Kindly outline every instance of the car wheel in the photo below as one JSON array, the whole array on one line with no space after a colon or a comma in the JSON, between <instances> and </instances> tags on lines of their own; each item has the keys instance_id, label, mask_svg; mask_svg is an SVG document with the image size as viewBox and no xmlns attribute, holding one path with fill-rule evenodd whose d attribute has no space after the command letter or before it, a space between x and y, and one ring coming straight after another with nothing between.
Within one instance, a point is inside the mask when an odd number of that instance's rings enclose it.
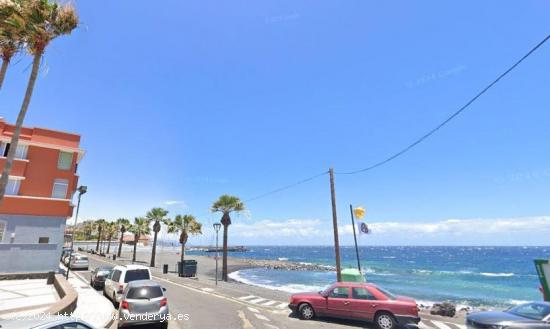
<instances>
[{"instance_id":1,"label":"car wheel","mask_svg":"<svg viewBox=\"0 0 550 329\"><path fill-rule=\"evenodd\" d=\"M314 310L311 305L306 303L302 303L299 307L298 309L299 313L301 319L305 320L309 320L313 318L314 318L315 314Z\"/></svg>"},{"instance_id":2,"label":"car wheel","mask_svg":"<svg viewBox=\"0 0 550 329\"><path fill-rule=\"evenodd\" d=\"M395 319L392 314L384 312L379 312L375 317L375 323L378 329L395 329L397 325Z\"/></svg>"}]
</instances>

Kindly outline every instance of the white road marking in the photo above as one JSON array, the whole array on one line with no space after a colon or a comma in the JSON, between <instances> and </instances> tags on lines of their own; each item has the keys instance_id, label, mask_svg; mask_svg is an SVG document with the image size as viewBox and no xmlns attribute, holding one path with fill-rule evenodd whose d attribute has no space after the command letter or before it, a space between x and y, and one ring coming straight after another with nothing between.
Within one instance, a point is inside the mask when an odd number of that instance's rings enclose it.
<instances>
[{"instance_id":1,"label":"white road marking","mask_svg":"<svg viewBox=\"0 0 550 329\"><path fill-rule=\"evenodd\" d=\"M237 298L240 300L245 300L254 298L258 298L257 297L253 295L248 295L250 296L245 296Z\"/></svg>"},{"instance_id":2,"label":"white road marking","mask_svg":"<svg viewBox=\"0 0 550 329\"><path fill-rule=\"evenodd\" d=\"M263 315L254 313L256 314L254 314L256 317L257 318L264 321L270 322L270 320L266 317Z\"/></svg>"},{"instance_id":3,"label":"white road marking","mask_svg":"<svg viewBox=\"0 0 550 329\"><path fill-rule=\"evenodd\" d=\"M448 326L444 323L443 322L435 321L432 320L431 322L437 327L440 329L452 329L452 328Z\"/></svg>"},{"instance_id":4,"label":"white road marking","mask_svg":"<svg viewBox=\"0 0 550 329\"><path fill-rule=\"evenodd\" d=\"M279 327L266 323L267 324L263 324L267 327L273 329L279 329Z\"/></svg>"},{"instance_id":5,"label":"white road marking","mask_svg":"<svg viewBox=\"0 0 550 329\"><path fill-rule=\"evenodd\" d=\"M278 302L277 301L271 300L267 301L269 302L262 303L259 305L265 306L269 306L274 304Z\"/></svg>"},{"instance_id":6,"label":"white road marking","mask_svg":"<svg viewBox=\"0 0 550 329\"><path fill-rule=\"evenodd\" d=\"M241 310L238 311L238 316L239 316L243 323L243 329L254 329L254 328L250 322L246 317L245 313Z\"/></svg>"},{"instance_id":7,"label":"white road marking","mask_svg":"<svg viewBox=\"0 0 550 329\"><path fill-rule=\"evenodd\" d=\"M260 313L260 311L256 309L251 307L247 307L248 309L249 310L254 313Z\"/></svg>"},{"instance_id":8,"label":"white road marking","mask_svg":"<svg viewBox=\"0 0 550 329\"><path fill-rule=\"evenodd\" d=\"M257 303L262 302L268 300L264 298L256 298L258 299L248 300L248 302L254 304L259 304Z\"/></svg>"},{"instance_id":9,"label":"white road marking","mask_svg":"<svg viewBox=\"0 0 550 329\"><path fill-rule=\"evenodd\" d=\"M288 307L288 303L280 303L280 304L276 306L276 308L281 309L287 308Z\"/></svg>"},{"instance_id":10,"label":"white road marking","mask_svg":"<svg viewBox=\"0 0 550 329\"><path fill-rule=\"evenodd\" d=\"M202 288L200 289L207 292L211 292L215 290L211 288L210 288Z\"/></svg>"}]
</instances>

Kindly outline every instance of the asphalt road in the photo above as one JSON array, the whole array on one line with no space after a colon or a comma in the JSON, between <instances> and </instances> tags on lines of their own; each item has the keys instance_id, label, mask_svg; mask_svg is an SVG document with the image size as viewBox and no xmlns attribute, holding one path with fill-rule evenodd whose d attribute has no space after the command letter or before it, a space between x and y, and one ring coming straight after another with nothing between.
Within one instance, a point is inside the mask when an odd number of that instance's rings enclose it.
<instances>
[{"instance_id":1,"label":"asphalt road","mask_svg":"<svg viewBox=\"0 0 550 329\"><path fill-rule=\"evenodd\" d=\"M177 283L157 279L167 290L167 295L172 316L183 318L186 313L189 320L181 320L172 322L170 327L180 328L209 329L268 329L287 328L291 329L314 328L370 328L366 323L358 322L322 320L302 321L290 315L290 310L270 311L260 308L255 308L244 302L213 294L207 290L203 291ZM98 266L107 264L90 257L90 270ZM89 282L91 271L77 271Z\"/></svg>"}]
</instances>

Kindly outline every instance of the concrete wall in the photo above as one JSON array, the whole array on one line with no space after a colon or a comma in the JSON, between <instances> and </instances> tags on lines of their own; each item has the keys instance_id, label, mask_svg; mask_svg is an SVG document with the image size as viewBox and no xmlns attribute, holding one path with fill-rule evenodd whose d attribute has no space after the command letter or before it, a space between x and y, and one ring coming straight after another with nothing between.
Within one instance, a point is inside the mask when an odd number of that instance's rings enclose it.
<instances>
[{"instance_id":1,"label":"concrete wall","mask_svg":"<svg viewBox=\"0 0 550 329\"><path fill-rule=\"evenodd\" d=\"M66 218L62 217L28 216L24 216L4 215L0 214L0 220L7 224L4 232L2 241L0 241L0 272L8 273L23 272L39 272L58 271L59 259L64 241L64 233ZM48 237L50 241L46 244L38 244L39 237ZM12 233L16 233L12 242Z\"/></svg>"}]
</instances>

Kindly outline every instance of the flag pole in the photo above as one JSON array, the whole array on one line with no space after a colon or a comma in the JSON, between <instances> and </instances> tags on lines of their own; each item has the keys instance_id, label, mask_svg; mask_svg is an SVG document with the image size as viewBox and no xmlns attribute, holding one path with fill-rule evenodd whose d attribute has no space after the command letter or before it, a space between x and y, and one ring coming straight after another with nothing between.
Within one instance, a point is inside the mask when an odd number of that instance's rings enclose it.
<instances>
[{"instance_id":1,"label":"flag pole","mask_svg":"<svg viewBox=\"0 0 550 329\"><path fill-rule=\"evenodd\" d=\"M354 238L356 255L358 268L358 269L361 274L361 268L359 254L357 240L355 226L354 214L353 209L353 207L350 203L350 209L352 225Z\"/></svg>"}]
</instances>

